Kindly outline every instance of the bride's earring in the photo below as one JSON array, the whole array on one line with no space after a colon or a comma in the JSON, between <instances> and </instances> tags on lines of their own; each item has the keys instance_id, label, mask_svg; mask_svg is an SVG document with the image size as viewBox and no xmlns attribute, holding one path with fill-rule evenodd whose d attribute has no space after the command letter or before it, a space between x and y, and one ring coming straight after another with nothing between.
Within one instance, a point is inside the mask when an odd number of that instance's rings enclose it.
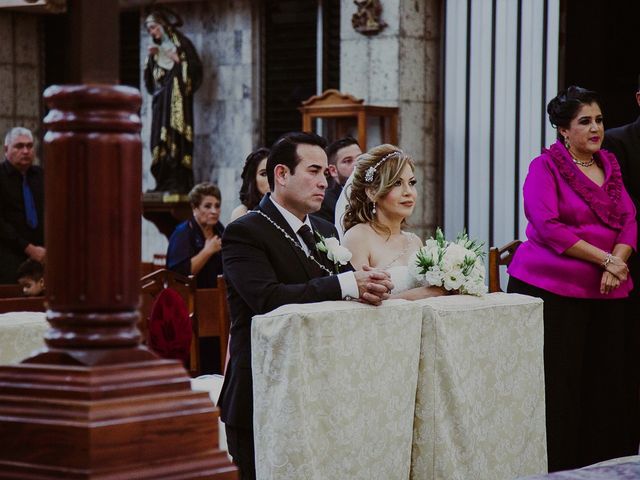
<instances>
[{"instance_id":1,"label":"bride's earring","mask_svg":"<svg viewBox=\"0 0 640 480\"><path fill-rule=\"evenodd\" d=\"M375 215L376 213L376 204L377 203L373 202L372 210L372 214Z\"/></svg>"},{"instance_id":2,"label":"bride's earring","mask_svg":"<svg viewBox=\"0 0 640 480\"><path fill-rule=\"evenodd\" d=\"M567 150L571 149L570 148L570 143L568 137L564 137L564 144Z\"/></svg>"}]
</instances>

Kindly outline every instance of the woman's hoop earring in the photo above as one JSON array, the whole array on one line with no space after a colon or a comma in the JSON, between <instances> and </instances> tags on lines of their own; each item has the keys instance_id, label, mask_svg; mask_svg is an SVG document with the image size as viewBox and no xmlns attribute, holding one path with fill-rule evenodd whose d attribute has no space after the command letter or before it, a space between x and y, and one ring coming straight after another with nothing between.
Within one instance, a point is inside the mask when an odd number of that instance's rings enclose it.
<instances>
[{"instance_id":1,"label":"woman's hoop earring","mask_svg":"<svg viewBox=\"0 0 640 480\"><path fill-rule=\"evenodd\" d=\"M373 202L372 207L372 214L375 215L376 213L376 204L377 203Z\"/></svg>"},{"instance_id":2,"label":"woman's hoop earring","mask_svg":"<svg viewBox=\"0 0 640 480\"><path fill-rule=\"evenodd\" d=\"M570 143L568 137L564 137L564 145L567 150L571 149L570 148Z\"/></svg>"}]
</instances>

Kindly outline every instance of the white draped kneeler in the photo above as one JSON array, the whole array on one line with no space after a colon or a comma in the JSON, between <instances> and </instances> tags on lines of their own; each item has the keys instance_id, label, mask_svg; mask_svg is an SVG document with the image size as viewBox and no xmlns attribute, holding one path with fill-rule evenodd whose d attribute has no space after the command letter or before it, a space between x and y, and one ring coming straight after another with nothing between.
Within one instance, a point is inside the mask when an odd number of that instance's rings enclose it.
<instances>
[{"instance_id":1,"label":"white draped kneeler","mask_svg":"<svg viewBox=\"0 0 640 480\"><path fill-rule=\"evenodd\" d=\"M193 390L208 392L213 403L217 405L218 400L223 383L224 377L220 375L203 375L196 378L191 379L191 386ZM228 451L226 439L226 433L224 424L218 417L219 427L219 450Z\"/></svg>"},{"instance_id":2,"label":"white draped kneeler","mask_svg":"<svg viewBox=\"0 0 640 480\"><path fill-rule=\"evenodd\" d=\"M349 301L284 306L268 314L254 317L252 325L252 356L256 461L259 480L340 480L344 479L381 480L460 480L479 479L506 480L547 471L544 394L542 301L531 297L499 293L481 297L447 296L417 301L389 300L378 308Z\"/></svg>"}]
</instances>

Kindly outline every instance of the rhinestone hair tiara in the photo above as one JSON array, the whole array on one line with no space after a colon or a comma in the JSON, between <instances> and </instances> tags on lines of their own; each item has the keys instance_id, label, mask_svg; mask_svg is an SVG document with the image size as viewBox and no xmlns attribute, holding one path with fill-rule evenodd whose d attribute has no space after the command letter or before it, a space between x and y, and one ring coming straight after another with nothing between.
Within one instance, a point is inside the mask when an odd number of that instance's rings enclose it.
<instances>
[{"instance_id":1,"label":"rhinestone hair tiara","mask_svg":"<svg viewBox=\"0 0 640 480\"><path fill-rule=\"evenodd\" d=\"M375 165L370 167L366 170L364 179L367 184L373 182L374 177L378 167L391 157L397 154L399 155L403 154L401 150L396 150L386 155L379 161Z\"/></svg>"}]
</instances>

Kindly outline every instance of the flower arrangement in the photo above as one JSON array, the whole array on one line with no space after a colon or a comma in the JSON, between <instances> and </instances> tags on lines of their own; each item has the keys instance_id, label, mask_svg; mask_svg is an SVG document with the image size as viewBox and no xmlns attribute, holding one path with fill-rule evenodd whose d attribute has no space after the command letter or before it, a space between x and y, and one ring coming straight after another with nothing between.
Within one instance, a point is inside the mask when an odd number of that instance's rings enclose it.
<instances>
[{"instance_id":1,"label":"flower arrangement","mask_svg":"<svg viewBox=\"0 0 640 480\"><path fill-rule=\"evenodd\" d=\"M447 241L444 237L442 230L438 228L435 236L425 241L425 245L416 252L409 263L409 269L412 276L427 286L440 286L449 291L456 291L460 293L479 296L486 293L485 276L483 243L470 239L465 231L459 234L453 242Z\"/></svg>"},{"instance_id":2,"label":"flower arrangement","mask_svg":"<svg viewBox=\"0 0 640 480\"><path fill-rule=\"evenodd\" d=\"M316 234L319 240L316 244L316 247L319 252L325 253L327 257L334 265L334 270L338 273L340 265L345 265L352 259L352 253L345 247L341 245L337 238L332 237L326 238L316 232Z\"/></svg>"}]
</instances>

